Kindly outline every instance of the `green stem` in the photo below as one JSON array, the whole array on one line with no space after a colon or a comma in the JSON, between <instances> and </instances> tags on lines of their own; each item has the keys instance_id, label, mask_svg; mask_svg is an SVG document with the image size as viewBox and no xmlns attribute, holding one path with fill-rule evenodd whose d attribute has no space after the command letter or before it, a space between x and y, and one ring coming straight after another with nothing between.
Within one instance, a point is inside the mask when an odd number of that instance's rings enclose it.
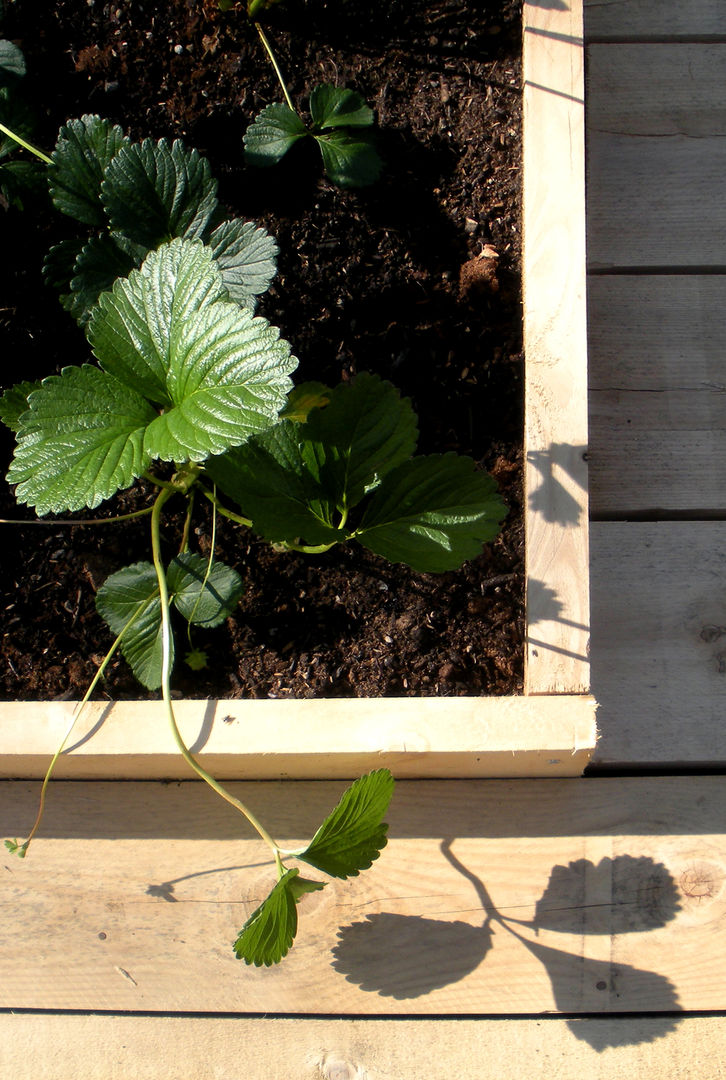
<instances>
[{"instance_id":1,"label":"green stem","mask_svg":"<svg viewBox=\"0 0 726 1080\"><path fill-rule=\"evenodd\" d=\"M73 526L96 525L126 521L150 515L154 507L147 508L126 514L104 518L84 519L57 519L53 520L35 519L24 520L8 519L0 519L0 524L16 525Z\"/></svg>"},{"instance_id":2,"label":"green stem","mask_svg":"<svg viewBox=\"0 0 726 1080\"><path fill-rule=\"evenodd\" d=\"M216 495L216 486L214 493L211 492L202 485L198 488L204 496L212 503L218 513L231 520L246 527L252 527L253 522L249 519L237 514L223 506L219 501Z\"/></svg>"},{"instance_id":3,"label":"green stem","mask_svg":"<svg viewBox=\"0 0 726 1080\"><path fill-rule=\"evenodd\" d=\"M52 159L45 154L45 153L1 123L0 124L0 131L15 141L20 146L34 155L47 164L52 164Z\"/></svg>"},{"instance_id":4,"label":"green stem","mask_svg":"<svg viewBox=\"0 0 726 1080\"><path fill-rule=\"evenodd\" d=\"M262 28L258 22L254 22L262 44L267 53L283 92L287 104L291 111L295 111L291 98L284 81L278 64L270 44Z\"/></svg>"},{"instance_id":5,"label":"green stem","mask_svg":"<svg viewBox=\"0 0 726 1080\"><path fill-rule=\"evenodd\" d=\"M123 636L139 615L141 611L135 611L115 639L99 667L82 700L74 710L70 724L49 765L42 784L39 800L39 804L36 819L27 838L18 850L20 857L24 858L30 845L40 826L44 813L47 789L57 762L63 752L75 726L97 685L120 644Z\"/></svg>"},{"instance_id":6,"label":"green stem","mask_svg":"<svg viewBox=\"0 0 726 1080\"><path fill-rule=\"evenodd\" d=\"M253 814L242 802L232 795L210 774L200 765L184 742L178 728L171 698L170 680L171 672L171 633L169 596L165 570L161 558L160 530L161 512L165 503L175 492L165 489L160 492L154 504L151 521L152 556L160 592L162 627L162 695L173 736L180 753L191 769L219 795L242 814L257 832L263 841L272 849L278 864L278 875L280 870L279 846L272 838Z\"/></svg>"},{"instance_id":7,"label":"green stem","mask_svg":"<svg viewBox=\"0 0 726 1080\"><path fill-rule=\"evenodd\" d=\"M312 545L296 544L292 542L285 541L283 546L287 550L293 551L306 554L321 554L330 550L338 541L334 541L328 544Z\"/></svg>"},{"instance_id":8,"label":"green stem","mask_svg":"<svg viewBox=\"0 0 726 1080\"><path fill-rule=\"evenodd\" d=\"M180 544L180 555L188 551L194 501L194 488L189 493L188 497L186 514L184 523L182 536Z\"/></svg>"}]
</instances>

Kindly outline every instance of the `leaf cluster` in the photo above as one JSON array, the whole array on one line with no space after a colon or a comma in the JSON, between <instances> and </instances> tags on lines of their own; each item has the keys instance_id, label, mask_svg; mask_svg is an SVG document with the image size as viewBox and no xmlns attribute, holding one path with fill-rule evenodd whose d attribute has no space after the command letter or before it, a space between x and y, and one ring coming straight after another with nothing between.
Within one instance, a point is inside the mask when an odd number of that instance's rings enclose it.
<instances>
[{"instance_id":1,"label":"leaf cluster","mask_svg":"<svg viewBox=\"0 0 726 1080\"><path fill-rule=\"evenodd\" d=\"M256 296L265 291L276 271L277 245L264 229L240 219L225 219L217 197L217 185L207 160L180 140L131 142L119 127L95 115L85 115L62 126L48 169L51 198L56 208L87 228L87 233L56 245L49 253L45 267L46 279L61 290L61 303L83 325L100 294L140 265L148 252L173 239L200 240L210 247L231 300L253 308Z\"/></svg>"},{"instance_id":2,"label":"leaf cluster","mask_svg":"<svg viewBox=\"0 0 726 1080\"><path fill-rule=\"evenodd\" d=\"M339 187L362 187L374 183L380 175L382 163L373 141L372 128L375 115L356 91L323 83L314 88L309 98L310 126L306 125L298 113L284 103L272 103L259 113L244 135L245 160L254 166L267 167L277 164L294 145L302 140L315 139L322 158L324 174Z\"/></svg>"},{"instance_id":3,"label":"leaf cluster","mask_svg":"<svg viewBox=\"0 0 726 1080\"><path fill-rule=\"evenodd\" d=\"M346 790L335 808L319 827L310 843L304 849L286 854L310 865L333 877L344 879L358 874L371 866L387 843L388 825L383 821L393 793L394 781L388 769L380 769L361 777ZM234 946L237 957L254 966L269 966L279 962L289 951L297 931L297 904L305 894L325 888L325 883L300 877L298 868L286 869L282 867L282 873L270 893L244 924Z\"/></svg>"},{"instance_id":4,"label":"leaf cluster","mask_svg":"<svg viewBox=\"0 0 726 1080\"><path fill-rule=\"evenodd\" d=\"M489 475L477 469L472 459L454 454L416 456L417 420L409 400L401 397L393 385L373 375L363 373L332 390L319 385L298 387L289 400L286 419L236 448L208 461L205 470L223 492L235 500L252 521L255 531L272 543L330 546L353 539L392 562L404 562L421 572L441 572L453 569L480 553L482 544L494 538L506 510Z\"/></svg>"}]
</instances>

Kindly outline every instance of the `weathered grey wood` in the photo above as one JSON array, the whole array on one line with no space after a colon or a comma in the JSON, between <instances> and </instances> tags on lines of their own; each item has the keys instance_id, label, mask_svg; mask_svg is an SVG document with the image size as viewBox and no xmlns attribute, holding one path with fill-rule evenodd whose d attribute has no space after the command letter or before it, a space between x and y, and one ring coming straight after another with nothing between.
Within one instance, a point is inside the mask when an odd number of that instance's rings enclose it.
<instances>
[{"instance_id":1,"label":"weathered grey wood","mask_svg":"<svg viewBox=\"0 0 726 1080\"><path fill-rule=\"evenodd\" d=\"M525 415L525 543L527 567L527 624L525 689L528 694L586 693L589 686L589 621L587 575L587 394L585 268L584 115L584 85L581 0L562 6L524 3L524 117L523 240L524 340L526 364Z\"/></svg>"},{"instance_id":2,"label":"weathered grey wood","mask_svg":"<svg viewBox=\"0 0 726 1080\"><path fill-rule=\"evenodd\" d=\"M44 830L24 862L2 856L0 946L0 1007L104 1011L379 1014L663 1013L726 1008L725 862L726 800L721 777L664 777L647 779L400 782L388 814L390 842L371 871L303 898L297 942L281 967L251 970L235 959L229 944L274 880L274 869L237 814L199 784L68 782L53 787ZM279 840L294 847L311 834L344 785L330 782L233 784ZM5 782L0 786L0 820L9 835L21 835L34 815L39 783Z\"/></svg>"},{"instance_id":3,"label":"weathered grey wood","mask_svg":"<svg viewBox=\"0 0 726 1080\"><path fill-rule=\"evenodd\" d=\"M686 135L690 138L719 137L726 133L726 107L723 90L726 79L726 44L639 44L593 45L588 48L586 113L588 132L647 136ZM678 4L662 4L673 9ZM726 32L726 6L723 21Z\"/></svg>"},{"instance_id":4,"label":"weathered grey wood","mask_svg":"<svg viewBox=\"0 0 726 1080\"><path fill-rule=\"evenodd\" d=\"M726 25L723 0L584 0L586 39L597 37L628 40L637 37L645 39L671 35L688 37L709 36L726 37Z\"/></svg>"},{"instance_id":5,"label":"weathered grey wood","mask_svg":"<svg viewBox=\"0 0 726 1080\"><path fill-rule=\"evenodd\" d=\"M688 267L725 266L726 256L722 239L726 225L726 201L723 197L723 178L726 165L726 117L722 89L726 63L726 46L609 45L591 47L590 94L588 100L588 264L591 270L619 267Z\"/></svg>"},{"instance_id":6,"label":"weathered grey wood","mask_svg":"<svg viewBox=\"0 0 726 1080\"><path fill-rule=\"evenodd\" d=\"M723 359L726 336L726 278L719 275L658 275L591 276L588 285L589 330L590 434L589 468L591 512L599 515L670 511L687 512L717 511L726 507L726 366Z\"/></svg>"},{"instance_id":7,"label":"weathered grey wood","mask_svg":"<svg viewBox=\"0 0 726 1080\"><path fill-rule=\"evenodd\" d=\"M722 135L696 139L685 135L650 138L643 136L601 134L594 131L588 142L588 264L590 269L634 268L725 267L726 259L723 238L726 233L726 201L723 196L723 178L726 171L726 140Z\"/></svg>"},{"instance_id":8,"label":"weathered grey wood","mask_svg":"<svg viewBox=\"0 0 726 1080\"><path fill-rule=\"evenodd\" d=\"M451 1080L452 1076L506 1080L613 1080L681 1078L721 1080L726 1076L726 1024L723 1016L665 1018L648 1016L562 1020L551 1016L534 1020L484 1019L371 1020L339 1019L94 1015L0 1014L0 1052L8 1079L20 1080L207 1080L335 1080Z\"/></svg>"},{"instance_id":9,"label":"weathered grey wood","mask_svg":"<svg viewBox=\"0 0 726 1080\"><path fill-rule=\"evenodd\" d=\"M726 522L601 522L592 524L591 571L592 614L593 692L599 703L598 719L601 735L594 760L605 765L725 765L726 759Z\"/></svg>"}]
</instances>

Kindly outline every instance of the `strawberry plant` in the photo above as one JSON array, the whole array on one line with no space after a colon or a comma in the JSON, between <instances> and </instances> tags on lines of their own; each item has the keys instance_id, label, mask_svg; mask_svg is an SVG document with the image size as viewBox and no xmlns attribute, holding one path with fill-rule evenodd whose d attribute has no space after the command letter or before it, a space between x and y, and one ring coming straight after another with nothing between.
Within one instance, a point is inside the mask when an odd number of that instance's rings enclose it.
<instances>
[{"instance_id":1,"label":"strawberry plant","mask_svg":"<svg viewBox=\"0 0 726 1080\"><path fill-rule=\"evenodd\" d=\"M214 559L214 526L209 559L190 550L195 500L204 499L219 513L284 549L318 554L339 543L357 542L386 559L432 573L455 568L495 536L505 511L492 479L470 459L452 454L416 456L417 422L411 406L390 383L365 373L334 389L310 383L293 388L291 376L298 362L276 328L253 312L254 297L265 288L274 270L274 241L248 222L222 220L207 162L180 143L130 143L121 130L94 116L65 125L47 168L55 206L94 232L50 253L49 268L73 267L63 302L83 326L93 358L35 383L19 383L0 398L0 419L16 433L16 448L7 476L19 499L42 515L92 509L143 478L154 490L150 503L130 516L150 518L150 560L120 568L97 590L97 608L115 638L80 708L86 703L118 648L143 686L160 690L174 739L190 768L249 821L274 855L278 882L241 930L234 952L249 964L272 964L286 955L296 933L298 900L325 883L302 878L290 858L342 879L370 866L386 842L385 814L394 785L389 772L381 769L355 782L304 849L285 851L251 812L199 764L181 738L174 714L171 683L178 643L171 617L186 624L191 668L204 664L204 652L191 646L191 627L215 627L233 612L243 592L238 573ZM176 555L165 560L161 539L167 505L173 500L186 504ZM23 857L40 823L48 780L63 744L45 775L38 818L25 842L6 841L8 848Z\"/></svg>"}]
</instances>

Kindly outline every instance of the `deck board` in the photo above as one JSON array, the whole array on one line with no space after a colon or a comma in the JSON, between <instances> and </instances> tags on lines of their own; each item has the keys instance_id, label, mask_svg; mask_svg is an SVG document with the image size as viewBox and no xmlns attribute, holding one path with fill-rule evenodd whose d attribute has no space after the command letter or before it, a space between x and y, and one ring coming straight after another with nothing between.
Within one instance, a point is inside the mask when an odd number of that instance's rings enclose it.
<instances>
[{"instance_id":1,"label":"deck board","mask_svg":"<svg viewBox=\"0 0 726 1080\"><path fill-rule=\"evenodd\" d=\"M54 786L47 827L24 863L4 858L3 897L15 913L0 928L0 1007L19 1009L392 1015L670 1013L674 1011L726 1009L726 936L714 932L726 919L724 867L726 795L721 777L626 779L400 782L389 813L390 843L373 869L355 880L333 883L303 901L298 941L281 967L249 970L233 957L231 940L270 884L272 871L260 842L251 840L234 812L199 784L62 782ZM233 784L283 842L303 841L338 797L342 785L331 782ZM38 783L4 782L0 787L0 818L11 835L23 833L34 813Z\"/></svg>"},{"instance_id":2,"label":"deck board","mask_svg":"<svg viewBox=\"0 0 726 1080\"><path fill-rule=\"evenodd\" d=\"M599 764L690 767L726 765L726 726L723 719L726 696L726 521L665 521L652 523L598 522L592 525L591 556L593 693L599 703L598 721L601 735L594 759Z\"/></svg>"},{"instance_id":3,"label":"deck board","mask_svg":"<svg viewBox=\"0 0 726 1080\"><path fill-rule=\"evenodd\" d=\"M726 509L726 372L723 356L726 333L726 277L718 275L627 275L590 277L588 285L589 333L589 392L590 414L589 451L590 504L593 515L600 516L664 512L693 513Z\"/></svg>"},{"instance_id":4,"label":"deck board","mask_svg":"<svg viewBox=\"0 0 726 1080\"><path fill-rule=\"evenodd\" d=\"M186 1080L213 1077L217 1080L355 1080L449 1080L453 1077L496 1077L500 1080L583 1080L661 1080L665 1077L723 1079L726 1075L726 1023L722 1016L561 1019L556 1018L524 1019L317 1019L101 1015L34 1014L0 1015L0 1043L7 1076L17 1080L137 1080Z\"/></svg>"},{"instance_id":5,"label":"deck board","mask_svg":"<svg viewBox=\"0 0 726 1080\"><path fill-rule=\"evenodd\" d=\"M627 41L637 37L646 40L671 37L726 37L726 28L724 24L724 10L722 0L633 0L584 0L586 35L588 39L602 38Z\"/></svg>"}]
</instances>

